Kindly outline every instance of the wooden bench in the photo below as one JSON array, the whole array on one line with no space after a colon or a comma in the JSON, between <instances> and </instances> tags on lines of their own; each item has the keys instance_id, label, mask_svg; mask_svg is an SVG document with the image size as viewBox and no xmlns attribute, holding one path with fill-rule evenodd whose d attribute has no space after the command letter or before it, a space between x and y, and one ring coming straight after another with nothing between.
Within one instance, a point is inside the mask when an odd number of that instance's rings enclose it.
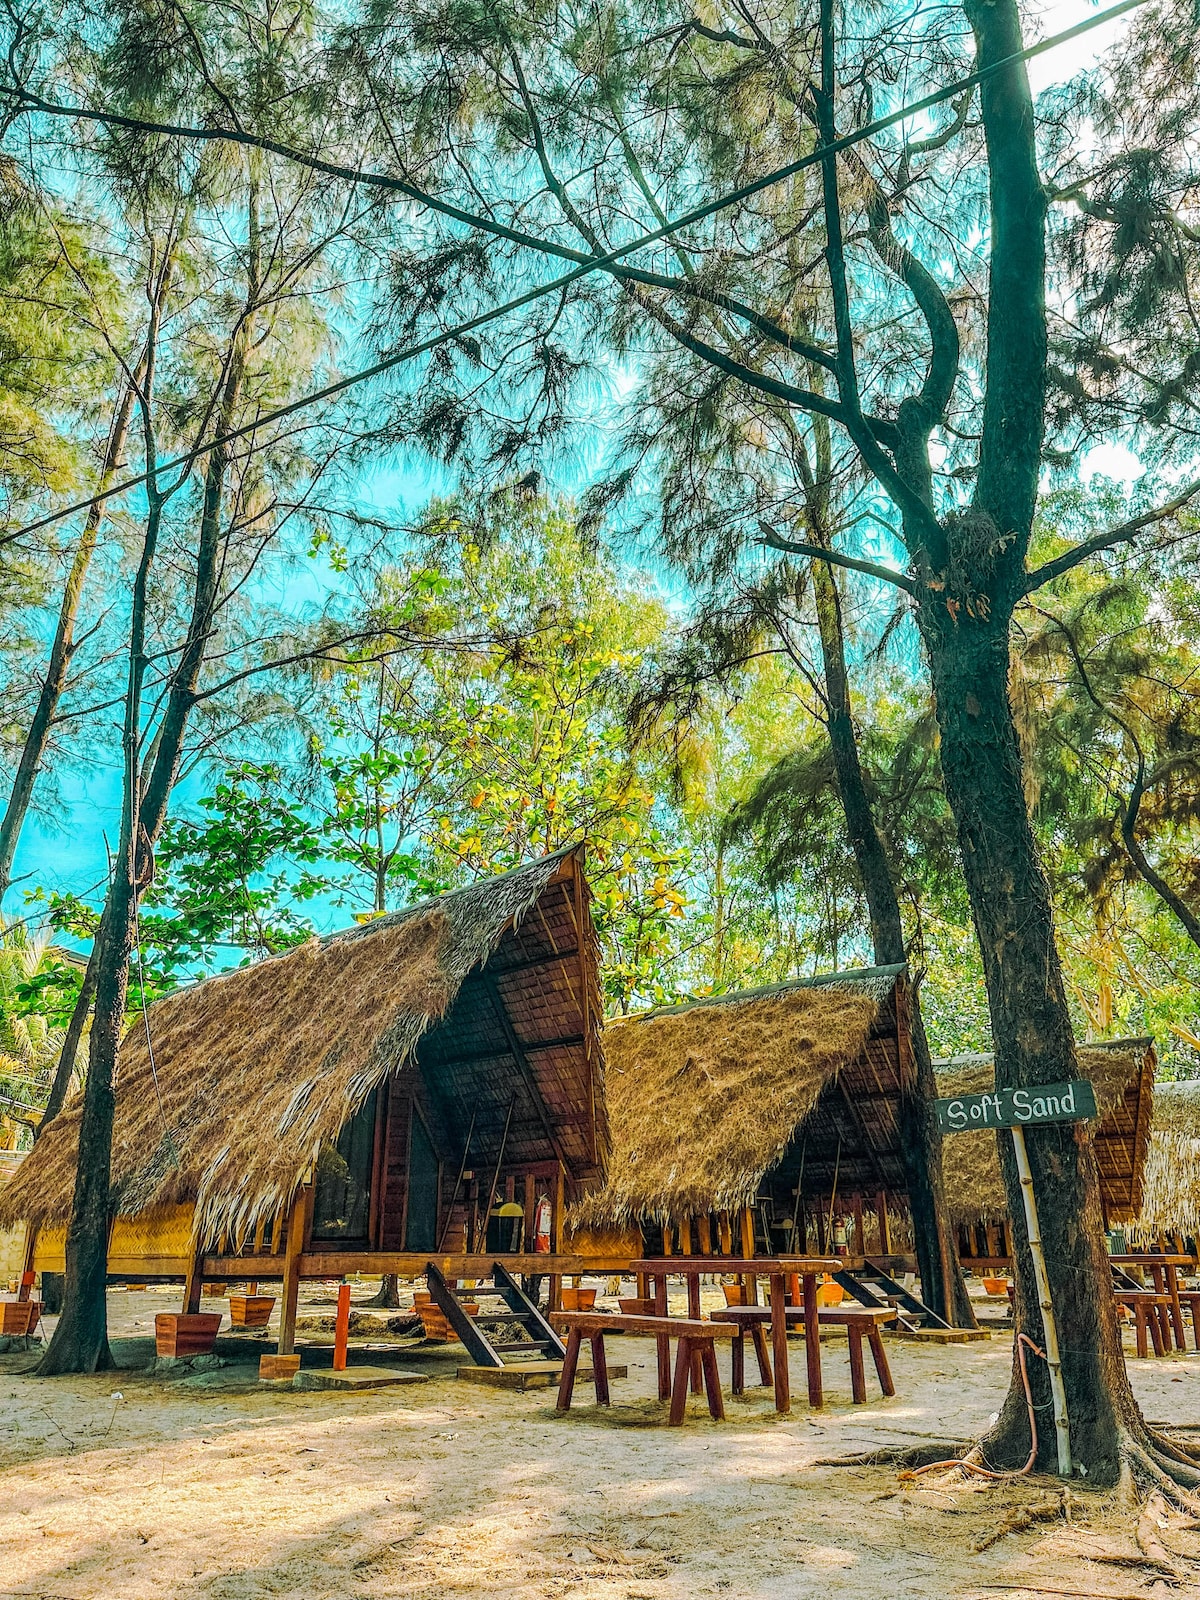
<instances>
[{"instance_id":1,"label":"wooden bench","mask_svg":"<svg viewBox=\"0 0 1200 1600\"><path fill-rule=\"evenodd\" d=\"M895 1395L895 1389L880 1331L884 1325L895 1320L897 1314L893 1308L844 1307L820 1309L819 1325L845 1327L848 1336L853 1404L866 1404L865 1370L862 1345L864 1336L869 1343L882 1392L887 1398ZM733 1307L713 1312L713 1320L732 1323L738 1329L732 1352L732 1393L744 1393L744 1335L749 1331L753 1341L762 1383L768 1386L772 1380L765 1339L765 1327L772 1316L768 1307ZM787 1312L788 1327L804 1326L804 1308L791 1306Z\"/></svg>"},{"instance_id":2,"label":"wooden bench","mask_svg":"<svg viewBox=\"0 0 1200 1600\"><path fill-rule=\"evenodd\" d=\"M662 1346L671 1338L678 1340L673 1382L669 1390L670 1405L669 1426L679 1426L683 1422L689 1388L693 1353L699 1354L710 1414L716 1420L724 1420L725 1413L715 1354L715 1339L734 1337L734 1328L716 1322L649 1315L556 1312L551 1321L568 1335L556 1409L566 1412L571 1405L581 1343L585 1336L590 1340L597 1405L610 1405L610 1400L604 1340L608 1334L654 1337ZM667 1398L660 1375L660 1398Z\"/></svg>"},{"instance_id":3,"label":"wooden bench","mask_svg":"<svg viewBox=\"0 0 1200 1600\"><path fill-rule=\"evenodd\" d=\"M1170 1323L1168 1319L1172 1305L1171 1297L1168 1293L1151 1290L1128 1290L1118 1289L1115 1296L1118 1304L1134 1312L1137 1356L1141 1359L1148 1359L1147 1331L1149 1332L1156 1356L1165 1356L1170 1345Z\"/></svg>"}]
</instances>

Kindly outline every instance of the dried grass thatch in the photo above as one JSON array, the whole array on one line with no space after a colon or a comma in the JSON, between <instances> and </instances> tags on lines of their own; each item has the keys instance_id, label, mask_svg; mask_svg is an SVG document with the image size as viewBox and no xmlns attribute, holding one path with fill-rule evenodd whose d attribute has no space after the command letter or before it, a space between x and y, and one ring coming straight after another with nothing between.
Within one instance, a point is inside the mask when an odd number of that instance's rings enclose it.
<instances>
[{"instance_id":1,"label":"dried grass thatch","mask_svg":"<svg viewBox=\"0 0 1200 1600\"><path fill-rule=\"evenodd\" d=\"M1148 1143L1156 1057L1151 1039L1141 1038L1079 1045L1077 1052L1079 1074L1093 1083L1100 1115L1094 1132L1102 1195L1109 1220L1118 1221L1133 1215L1140 1203ZM997 1223L1008 1217L1008 1201L1001 1170L995 1129L953 1134L942 1144L945 1187L951 1219L956 1224ZM977 1054L935 1063L939 1096L946 1097L989 1092L995 1087L993 1055Z\"/></svg>"},{"instance_id":2,"label":"dried grass thatch","mask_svg":"<svg viewBox=\"0 0 1200 1600\"><path fill-rule=\"evenodd\" d=\"M578 1228L600 1228L650 1220L673 1223L686 1216L737 1208L753 1201L765 1173L781 1159L798 1126L809 1116L827 1084L864 1050L882 1000L869 983L827 983L814 988L795 984L650 1013L609 1023L604 1032L605 1067L612 1149L607 1184L574 1207L571 1220ZM888 993L897 982L894 973L885 981Z\"/></svg>"},{"instance_id":3,"label":"dried grass thatch","mask_svg":"<svg viewBox=\"0 0 1200 1600\"><path fill-rule=\"evenodd\" d=\"M1156 1083L1154 1110L1145 1174L1145 1186L1141 1210L1126 1230L1131 1243L1141 1246L1155 1245L1164 1234L1200 1240L1200 1080Z\"/></svg>"},{"instance_id":4,"label":"dried grass thatch","mask_svg":"<svg viewBox=\"0 0 1200 1600\"><path fill-rule=\"evenodd\" d=\"M225 1234L238 1243L287 1204L322 1150L387 1076L411 1061L421 1036L447 1012L469 972L488 959L507 929L534 907L570 852L564 852L401 912L301 946L285 954L208 980L161 1000L150 1009L148 1028L138 1019L121 1044L112 1163L113 1209L125 1217L171 1203L194 1202L198 1237L208 1244ZM65 1222L72 1198L80 1115L78 1102L60 1114L0 1196L0 1224L22 1220L41 1226Z\"/></svg>"}]
</instances>

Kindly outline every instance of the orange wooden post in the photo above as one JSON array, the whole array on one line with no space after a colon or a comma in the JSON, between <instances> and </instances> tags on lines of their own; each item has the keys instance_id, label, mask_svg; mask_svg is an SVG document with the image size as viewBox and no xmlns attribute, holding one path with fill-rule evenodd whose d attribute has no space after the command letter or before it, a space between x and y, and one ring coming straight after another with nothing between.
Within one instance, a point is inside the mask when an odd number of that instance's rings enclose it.
<instances>
[{"instance_id":1,"label":"orange wooden post","mask_svg":"<svg viewBox=\"0 0 1200 1600\"><path fill-rule=\"evenodd\" d=\"M348 1282L339 1286L335 1327L335 1335L333 1361L333 1370L338 1372L346 1370L351 1291Z\"/></svg>"}]
</instances>

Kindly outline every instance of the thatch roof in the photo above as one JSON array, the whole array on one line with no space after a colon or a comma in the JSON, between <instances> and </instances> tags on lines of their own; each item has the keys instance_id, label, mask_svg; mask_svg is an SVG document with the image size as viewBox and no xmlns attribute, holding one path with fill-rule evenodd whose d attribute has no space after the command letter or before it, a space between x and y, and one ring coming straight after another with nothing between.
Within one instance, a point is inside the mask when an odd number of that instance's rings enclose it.
<instances>
[{"instance_id":1,"label":"thatch roof","mask_svg":"<svg viewBox=\"0 0 1200 1600\"><path fill-rule=\"evenodd\" d=\"M857 1154L870 1169L897 1156L893 1087L898 1089L901 1060L895 1045L897 994L904 968L888 968L778 985L771 988L719 997L610 1022L604 1030L605 1070L613 1145L606 1185L574 1207L573 1220L582 1229L649 1220L674 1222L686 1216L739 1208L753 1200L766 1173L782 1159L800 1126L813 1116L825 1090L856 1063L871 1083L853 1117L841 1105L829 1112L846 1131L842 1170L851 1189L855 1143L870 1145ZM808 1172L817 1175L821 1156L815 1151ZM884 1049L872 1060L870 1047L876 1038ZM902 1165L893 1158L894 1176L902 1183Z\"/></svg>"},{"instance_id":2,"label":"thatch roof","mask_svg":"<svg viewBox=\"0 0 1200 1600\"><path fill-rule=\"evenodd\" d=\"M1103 1205L1110 1222L1132 1218L1141 1202L1154 1092L1155 1052L1151 1038L1082 1043L1076 1048L1079 1074L1093 1083L1100 1114L1095 1131L1095 1146ZM948 1136L943 1143L943 1165L950 1218L956 1223L998 1222L1008 1217L1008 1202L1002 1176L995 1130L981 1130ZM993 1056L989 1053L961 1056L934 1063L940 1097L989 1092L995 1087Z\"/></svg>"},{"instance_id":3,"label":"thatch roof","mask_svg":"<svg viewBox=\"0 0 1200 1600\"><path fill-rule=\"evenodd\" d=\"M126 1034L120 1053L112 1170L114 1210L127 1217L160 1205L194 1202L200 1237L241 1239L287 1204L326 1146L388 1076L419 1067L445 1121L455 1124L476 1111L473 1158L487 1160L512 1107L507 1160L562 1159L577 1180L599 1172L607 1143L599 1069L595 942L578 851L565 851L510 872L192 986L157 1002ZM81 1107L75 1103L60 1114L0 1196L0 1222L61 1223L70 1213Z\"/></svg>"},{"instance_id":4,"label":"thatch roof","mask_svg":"<svg viewBox=\"0 0 1200 1600\"><path fill-rule=\"evenodd\" d=\"M1154 1244L1160 1235L1176 1234L1186 1238L1200 1238L1200 1080L1158 1082L1156 1086L1150 1140L1145 1169L1145 1187L1140 1211L1127 1231L1131 1241L1141 1245Z\"/></svg>"}]
</instances>

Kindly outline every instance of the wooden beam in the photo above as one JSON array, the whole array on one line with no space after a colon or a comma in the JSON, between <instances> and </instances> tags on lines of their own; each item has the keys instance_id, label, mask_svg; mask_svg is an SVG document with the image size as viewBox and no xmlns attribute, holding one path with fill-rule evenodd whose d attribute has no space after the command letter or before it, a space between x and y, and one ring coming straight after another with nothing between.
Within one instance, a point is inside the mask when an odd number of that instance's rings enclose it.
<instances>
[{"instance_id":1,"label":"wooden beam","mask_svg":"<svg viewBox=\"0 0 1200 1600\"><path fill-rule=\"evenodd\" d=\"M284 1262L283 1287L281 1299L280 1329L277 1350L278 1355L290 1355L294 1352L296 1315L305 1243L311 1214L314 1186L308 1182L298 1190L289 1215Z\"/></svg>"},{"instance_id":2,"label":"wooden beam","mask_svg":"<svg viewBox=\"0 0 1200 1600\"><path fill-rule=\"evenodd\" d=\"M541 1091L522 1045L516 1034L502 997L495 982L485 969L481 976L481 981L488 995L509 1047L510 1052L530 1096L549 1143L560 1163L565 1167L567 1162L556 1132L551 1124Z\"/></svg>"},{"instance_id":3,"label":"wooden beam","mask_svg":"<svg viewBox=\"0 0 1200 1600\"><path fill-rule=\"evenodd\" d=\"M199 1311L204 1277L204 1251L198 1240L194 1238L184 1291L182 1309L185 1314L194 1314Z\"/></svg>"}]
</instances>

